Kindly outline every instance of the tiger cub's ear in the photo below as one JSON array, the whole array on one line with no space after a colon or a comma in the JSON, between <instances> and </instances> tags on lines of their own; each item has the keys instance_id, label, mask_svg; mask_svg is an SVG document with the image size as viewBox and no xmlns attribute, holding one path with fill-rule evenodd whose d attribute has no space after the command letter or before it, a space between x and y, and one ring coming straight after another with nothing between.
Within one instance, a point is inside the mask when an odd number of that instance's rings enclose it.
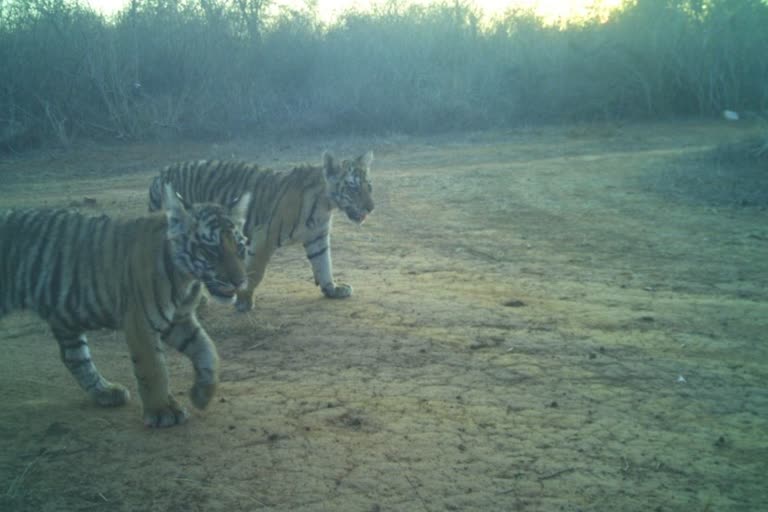
<instances>
[{"instance_id":1,"label":"tiger cub's ear","mask_svg":"<svg viewBox=\"0 0 768 512\"><path fill-rule=\"evenodd\" d=\"M168 227L167 234L169 239L177 238L185 233L189 227L191 220L190 216L187 212L187 207L180 195L177 194L170 183L165 183L163 187L163 194L162 207L166 214L168 222Z\"/></svg>"},{"instance_id":2,"label":"tiger cub's ear","mask_svg":"<svg viewBox=\"0 0 768 512\"><path fill-rule=\"evenodd\" d=\"M251 199L251 192L246 192L238 198L233 199L228 206L228 207L232 221L241 229L242 229L246 221Z\"/></svg>"},{"instance_id":3,"label":"tiger cub's ear","mask_svg":"<svg viewBox=\"0 0 768 512\"><path fill-rule=\"evenodd\" d=\"M324 151L322 156L323 160L323 168L326 179L337 178L341 171L341 166L337 164L337 163L332 153L328 151Z\"/></svg>"},{"instance_id":4,"label":"tiger cub's ear","mask_svg":"<svg viewBox=\"0 0 768 512\"><path fill-rule=\"evenodd\" d=\"M367 174L370 169L370 166L373 161L374 157L373 152L370 150L363 155L357 158L357 164L364 168Z\"/></svg>"}]
</instances>

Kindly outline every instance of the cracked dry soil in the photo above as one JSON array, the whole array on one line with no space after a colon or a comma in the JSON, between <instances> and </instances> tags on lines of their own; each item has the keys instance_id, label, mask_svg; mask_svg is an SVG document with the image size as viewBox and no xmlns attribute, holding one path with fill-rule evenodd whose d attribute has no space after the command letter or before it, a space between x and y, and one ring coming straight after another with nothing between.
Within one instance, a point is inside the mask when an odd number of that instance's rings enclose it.
<instances>
[{"instance_id":1,"label":"cracked dry soil","mask_svg":"<svg viewBox=\"0 0 768 512\"><path fill-rule=\"evenodd\" d=\"M374 214L361 228L337 215L332 238L337 279L356 287L352 299L323 300L300 247L283 248L270 264L253 312L244 315L212 303L199 313L222 356L222 385L213 404L180 427L159 431L143 429L137 400L120 409L100 409L89 403L58 359L58 348L43 322L28 314L11 314L0 321L3 356L0 361L0 509L10 511L494 511L758 511L768 503L768 346L768 231L765 205L709 204L694 188L707 168L688 165L719 144L748 135L749 127L679 123L614 127L577 126L429 137L309 139L287 144L248 141L78 148L67 152L38 153L0 161L0 206L74 205L88 211L140 215L145 210L147 185L158 167L179 159L238 157L280 169L304 161L316 162L326 146L345 158L373 148ZM107 377L137 391L122 333L96 332L89 337L96 362ZM193 376L187 360L168 353L173 389L184 398ZM685 186L671 177L686 172ZM720 181L728 184L728 171L720 169Z\"/></svg>"}]
</instances>

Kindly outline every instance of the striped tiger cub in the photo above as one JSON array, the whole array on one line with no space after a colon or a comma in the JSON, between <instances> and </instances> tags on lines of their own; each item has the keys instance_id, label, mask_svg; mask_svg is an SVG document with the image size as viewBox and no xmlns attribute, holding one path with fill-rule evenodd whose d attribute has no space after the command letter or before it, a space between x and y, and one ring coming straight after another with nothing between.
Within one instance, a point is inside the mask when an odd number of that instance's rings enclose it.
<instances>
[{"instance_id":1,"label":"striped tiger cub","mask_svg":"<svg viewBox=\"0 0 768 512\"><path fill-rule=\"evenodd\" d=\"M88 216L62 209L37 209L13 210L0 214L0 316L17 309L32 309L48 322L59 345L62 360L82 389L100 406L120 406L129 400L129 391L121 385L109 382L98 371L91 358L85 332L99 327L125 331L143 408L143 422L150 427L167 427L182 423L189 415L170 393L163 349L163 342L186 355L194 364L195 380L190 392L190 400L198 408L205 408L214 394L218 381L218 355L214 344L198 322L195 311L203 284L212 296L231 303L237 290L247 282L244 264L246 241L241 231L250 199L246 193L228 212L224 207L213 204L186 206L167 184L163 189L163 204L166 213L130 220L116 220L106 216Z\"/></svg>"},{"instance_id":2,"label":"striped tiger cub","mask_svg":"<svg viewBox=\"0 0 768 512\"><path fill-rule=\"evenodd\" d=\"M374 208L368 171L374 155L369 152L353 160L338 161L326 151L321 167L305 165L286 172L280 172L259 168L256 164L239 161L199 161L178 163L165 168L153 181L149 190L149 210L154 211L161 208L162 183L169 182L188 200L226 203L246 191L252 194L253 200L247 213L245 231L250 240L246 258L248 273L248 287L237 292L236 307L240 312L252 309L254 291L263 278L266 266L276 249L289 243L302 242L311 265L315 281L325 296L331 298L346 298L352 294L352 286L334 281L332 268L330 238L332 211L337 208L344 211L349 219L360 225Z\"/></svg>"}]
</instances>

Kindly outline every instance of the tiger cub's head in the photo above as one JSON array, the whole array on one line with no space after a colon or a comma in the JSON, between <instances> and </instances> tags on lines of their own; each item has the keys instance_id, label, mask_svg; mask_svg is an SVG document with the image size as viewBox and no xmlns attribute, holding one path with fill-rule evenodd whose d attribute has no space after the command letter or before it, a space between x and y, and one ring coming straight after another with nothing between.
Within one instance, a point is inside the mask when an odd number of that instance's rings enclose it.
<instances>
[{"instance_id":1,"label":"tiger cub's head","mask_svg":"<svg viewBox=\"0 0 768 512\"><path fill-rule=\"evenodd\" d=\"M368 215L374 208L372 197L372 188L369 176L370 165L373 159L373 153L370 151L353 160L338 161L327 151L323 156L323 163L325 175L330 191L330 196L337 206L346 213L349 219L357 223L363 223Z\"/></svg>"},{"instance_id":2,"label":"tiger cub's head","mask_svg":"<svg viewBox=\"0 0 768 512\"><path fill-rule=\"evenodd\" d=\"M233 301L237 290L246 286L247 276L244 263L247 241L242 231L246 213L250 200L250 193L245 194L228 206L206 203L189 205L185 203L181 197L176 194L170 184L165 184L163 192L163 206L168 220L167 237L171 243L172 259L178 267L202 282L214 298L228 303Z\"/></svg>"}]
</instances>

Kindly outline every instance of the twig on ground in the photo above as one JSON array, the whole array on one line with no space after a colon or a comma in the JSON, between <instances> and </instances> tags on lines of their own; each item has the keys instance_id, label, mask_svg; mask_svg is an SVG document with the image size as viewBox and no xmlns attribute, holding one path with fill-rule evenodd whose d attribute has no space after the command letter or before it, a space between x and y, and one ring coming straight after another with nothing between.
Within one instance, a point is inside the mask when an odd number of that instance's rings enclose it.
<instances>
[{"instance_id":1,"label":"twig on ground","mask_svg":"<svg viewBox=\"0 0 768 512\"><path fill-rule=\"evenodd\" d=\"M14 497L23 483L24 480L31 469L47 452L47 449L45 449L35 457L31 462L27 464L22 473L13 480L6 491L5 495L9 497Z\"/></svg>"},{"instance_id":2,"label":"twig on ground","mask_svg":"<svg viewBox=\"0 0 768 512\"><path fill-rule=\"evenodd\" d=\"M569 468L565 468L563 469L550 474L544 475L537 478L538 481L541 481L550 479L555 478L564 474L572 472L576 470L576 468L571 467Z\"/></svg>"},{"instance_id":3,"label":"twig on ground","mask_svg":"<svg viewBox=\"0 0 768 512\"><path fill-rule=\"evenodd\" d=\"M418 498L421 503L424 510L428 512L429 512L429 509L424 499L421 495L417 489L415 485L407 474L404 474L404 476L407 481L412 488L413 488L414 492Z\"/></svg>"}]
</instances>

